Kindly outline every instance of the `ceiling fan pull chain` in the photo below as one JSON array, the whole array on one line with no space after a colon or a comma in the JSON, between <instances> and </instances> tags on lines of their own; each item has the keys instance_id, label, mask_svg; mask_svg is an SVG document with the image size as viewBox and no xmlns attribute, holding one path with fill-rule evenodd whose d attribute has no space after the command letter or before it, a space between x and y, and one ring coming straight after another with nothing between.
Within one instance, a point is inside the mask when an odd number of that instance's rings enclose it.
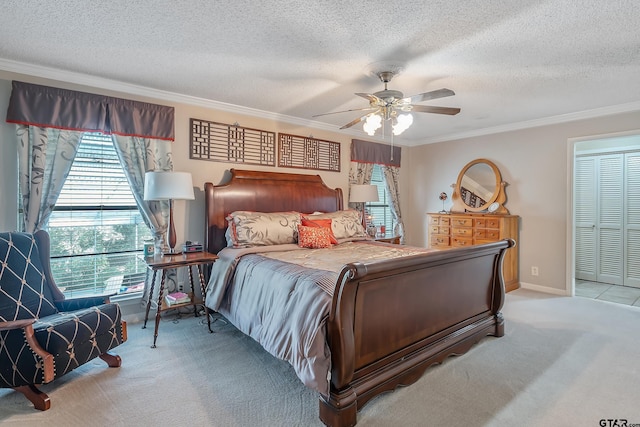
<instances>
[{"instance_id":1,"label":"ceiling fan pull chain","mask_svg":"<svg viewBox=\"0 0 640 427\"><path fill-rule=\"evenodd\" d=\"M391 132L391 147L390 160L393 161L394 145L394 132Z\"/></svg>"}]
</instances>

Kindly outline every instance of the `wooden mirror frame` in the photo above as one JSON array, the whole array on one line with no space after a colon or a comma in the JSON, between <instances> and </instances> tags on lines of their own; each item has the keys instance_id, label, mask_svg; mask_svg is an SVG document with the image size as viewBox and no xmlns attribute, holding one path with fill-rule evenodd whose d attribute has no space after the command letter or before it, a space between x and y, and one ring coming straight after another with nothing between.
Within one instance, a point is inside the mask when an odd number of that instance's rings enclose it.
<instances>
[{"instance_id":1,"label":"wooden mirror frame","mask_svg":"<svg viewBox=\"0 0 640 427\"><path fill-rule=\"evenodd\" d=\"M503 206L506 201L506 195L505 188L507 183L502 180L500 172L496 165L489 160L480 158L472 161L463 167L458 176L457 181L453 186L454 188L452 195L452 212L482 212L487 211L496 214L509 214L508 210ZM465 204L461 196L461 186L463 177L470 168L478 164L485 164L492 168L495 178L495 186L490 200L480 207L473 207Z\"/></svg>"}]
</instances>

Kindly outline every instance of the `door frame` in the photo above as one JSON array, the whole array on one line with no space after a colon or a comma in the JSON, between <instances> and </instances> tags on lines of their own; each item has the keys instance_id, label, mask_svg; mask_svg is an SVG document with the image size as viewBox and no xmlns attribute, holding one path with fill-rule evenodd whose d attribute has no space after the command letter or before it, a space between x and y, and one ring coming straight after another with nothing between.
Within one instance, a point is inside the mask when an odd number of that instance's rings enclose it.
<instances>
[{"instance_id":1,"label":"door frame","mask_svg":"<svg viewBox=\"0 0 640 427\"><path fill-rule=\"evenodd\" d=\"M566 201L566 258L566 268L565 293L569 296L575 296L575 213L574 190L574 169L577 144L584 142L605 139L618 138L628 136L640 136L640 129L628 131L593 135L580 137L568 138L567 143L567 173L566 192L567 196Z\"/></svg>"}]
</instances>

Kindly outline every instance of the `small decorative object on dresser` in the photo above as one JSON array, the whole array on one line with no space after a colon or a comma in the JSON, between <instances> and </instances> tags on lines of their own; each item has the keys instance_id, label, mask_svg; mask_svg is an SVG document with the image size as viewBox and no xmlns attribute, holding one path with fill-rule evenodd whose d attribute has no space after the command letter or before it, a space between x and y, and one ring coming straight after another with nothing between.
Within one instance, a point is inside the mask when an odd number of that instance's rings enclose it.
<instances>
[{"instance_id":1,"label":"small decorative object on dresser","mask_svg":"<svg viewBox=\"0 0 640 427\"><path fill-rule=\"evenodd\" d=\"M439 196L439 198L442 202L443 209L438 213L446 214L444 213L447 213L445 209L445 202L448 198L446 192L441 192Z\"/></svg>"}]
</instances>

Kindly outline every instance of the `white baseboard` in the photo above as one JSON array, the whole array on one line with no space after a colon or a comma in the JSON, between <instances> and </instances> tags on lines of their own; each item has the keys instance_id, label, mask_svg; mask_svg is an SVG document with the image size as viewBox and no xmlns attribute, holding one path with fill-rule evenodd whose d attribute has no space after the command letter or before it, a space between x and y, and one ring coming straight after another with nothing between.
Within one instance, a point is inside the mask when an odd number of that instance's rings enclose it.
<instances>
[{"instance_id":1,"label":"white baseboard","mask_svg":"<svg viewBox=\"0 0 640 427\"><path fill-rule=\"evenodd\" d=\"M553 288L524 282L520 282L521 288L539 292L562 296L570 296L565 289L561 289Z\"/></svg>"},{"instance_id":2,"label":"white baseboard","mask_svg":"<svg viewBox=\"0 0 640 427\"><path fill-rule=\"evenodd\" d=\"M121 309L123 319L130 323L137 323L142 322L144 318L145 310L141 303L142 293L127 294L123 294L112 297L110 300L119 304ZM155 316L155 311L153 313Z\"/></svg>"}]
</instances>

